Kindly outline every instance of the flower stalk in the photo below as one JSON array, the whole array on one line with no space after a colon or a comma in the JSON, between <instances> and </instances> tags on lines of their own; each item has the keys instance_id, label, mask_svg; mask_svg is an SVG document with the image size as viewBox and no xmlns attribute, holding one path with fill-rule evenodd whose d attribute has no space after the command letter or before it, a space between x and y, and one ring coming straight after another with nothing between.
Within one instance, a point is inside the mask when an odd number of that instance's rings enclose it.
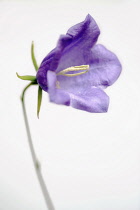
<instances>
[{"instance_id":1,"label":"flower stalk","mask_svg":"<svg viewBox=\"0 0 140 210\"><path fill-rule=\"evenodd\" d=\"M39 183L45 200L46 205L48 210L55 210L53 203L50 196L44 180L41 170L41 166L36 155L33 143L31 136L31 134L28 120L26 111L25 102L24 97L25 99L25 93L28 88L33 85L36 85L36 82L32 82L28 84L24 89L21 96L21 101L22 105L23 113L25 124L28 140L28 142L32 158L34 166Z\"/></svg>"}]
</instances>

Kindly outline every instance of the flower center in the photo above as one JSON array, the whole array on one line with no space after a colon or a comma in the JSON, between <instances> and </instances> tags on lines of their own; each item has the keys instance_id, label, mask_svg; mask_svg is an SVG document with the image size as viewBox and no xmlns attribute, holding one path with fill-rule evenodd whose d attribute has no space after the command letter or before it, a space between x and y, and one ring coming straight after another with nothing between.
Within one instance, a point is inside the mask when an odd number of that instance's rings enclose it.
<instances>
[{"instance_id":1,"label":"flower center","mask_svg":"<svg viewBox=\"0 0 140 210\"><path fill-rule=\"evenodd\" d=\"M60 75L70 77L81 75L89 71L89 65L83 65L79 66L75 66L67 68L59 72L57 75ZM81 71L82 72L73 73L77 71ZM69 73L70 72L72 73Z\"/></svg>"}]
</instances>

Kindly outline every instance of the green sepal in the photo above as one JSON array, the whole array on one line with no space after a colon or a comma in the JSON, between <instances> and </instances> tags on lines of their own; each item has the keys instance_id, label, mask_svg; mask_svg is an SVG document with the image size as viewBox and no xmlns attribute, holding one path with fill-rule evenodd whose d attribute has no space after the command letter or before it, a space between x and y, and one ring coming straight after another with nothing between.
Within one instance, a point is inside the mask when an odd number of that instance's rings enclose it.
<instances>
[{"instance_id":1,"label":"green sepal","mask_svg":"<svg viewBox=\"0 0 140 210\"><path fill-rule=\"evenodd\" d=\"M34 52L34 42L32 40L31 49L31 56L34 67L36 71L38 71L38 67L37 63Z\"/></svg>"},{"instance_id":2,"label":"green sepal","mask_svg":"<svg viewBox=\"0 0 140 210\"><path fill-rule=\"evenodd\" d=\"M38 95L37 108L37 116L39 119L40 107L41 109L42 96L42 89L39 85L38 90Z\"/></svg>"},{"instance_id":3,"label":"green sepal","mask_svg":"<svg viewBox=\"0 0 140 210\"><path fill-rule=\"evenodd\" d=\"M17 74L19 73L16 73L17 77L23 80L28 80L34 82L36 82L36 76L29 75L21 76Z\"/></svg>"}]
</instances>

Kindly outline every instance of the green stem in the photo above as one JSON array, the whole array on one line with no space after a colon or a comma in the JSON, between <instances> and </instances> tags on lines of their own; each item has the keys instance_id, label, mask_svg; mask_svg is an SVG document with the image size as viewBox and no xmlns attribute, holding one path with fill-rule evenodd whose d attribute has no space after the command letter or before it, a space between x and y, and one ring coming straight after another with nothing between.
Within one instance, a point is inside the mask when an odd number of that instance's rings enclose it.
<instances>
[{"instance_id":1,"label":"green stem","mask_svg":"<svg viewBox=\"0 0 140 210\"><path fill-rule=\"evenodd\" d=\"M33 162L37 177L41 188L42 192L43 193L47 208L49 209L47 210L55 210L55 209L52 202L48 191L43 177L41 171L41 167L37 158L33 144L30 131L27 115L25 106L24 97L26 91L31 85L35 85L35 83L33 82L30 83L25 87L22 93L21 98L23 112L25 124L27 133L28 141L30 149Z\"/></svg>"}]
</instances>

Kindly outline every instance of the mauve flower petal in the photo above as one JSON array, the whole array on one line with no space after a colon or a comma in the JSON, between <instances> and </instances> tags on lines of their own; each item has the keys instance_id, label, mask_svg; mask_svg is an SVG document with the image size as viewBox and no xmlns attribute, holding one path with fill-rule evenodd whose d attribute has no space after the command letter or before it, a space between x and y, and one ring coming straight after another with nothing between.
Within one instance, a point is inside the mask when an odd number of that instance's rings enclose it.
<instances>
[{"instance_id":1,"label":"mauve flower petal","mask_svg":"<svg viewBox=\"0 0 140 210\"><path fill-rule=\"evenodd\" d=\"M41 64L37 73L37 80L39 84L43 90L47 91L47 82L46 75L48 70L59 72L59 71L71 66L86 64L85 58L87 54L87 53L90 49L96 42L100 33L99 29L94 19L89 15L87 15L86 19L82 22L71 27L68 31L66 35L61 35L58 41L56 48L49 53L44 59Z\"/></svg>"},{"instance_id":2,"label":"mauve flower petal","mask_svg":"<svg viewBox=\"0 0 140 210\"><path fill-rule=\"evenodd\" d=\"M120 74L122 68L120 63L116 55L110 51L106 49L103 45L98 44L93 47L87 54L85 58L85 64L89 64L90 66L89 72L86 73L79 76L71 77L57 76L61 86L61 88L66 90L70 92L74 92L76 93L80 91L82 92L85 89L93 86L98 87L104 88L111 85L116 81Z\"/></svg>"},{"instance_id":3,"label":"mauve flower petal","mask_svg":"<svg viewBox=\"0 0 140 210\"><path fill-rule=\"evenodd\" d=\"M109 98L108 96L102 89L94 87L89 88L91 89L87 89L80 95L81 94L77 95L71 94L71 101L70 106L74 107L74 108L90 112L95 113L100 113L107 112L109 104Z\"/></svg>"},{"instance_id":4,"label":"mauve flower petal","mask_svg":"<svg viewBox=\"0 0 140 210\"><path fill-rule=\"evenodd\" d=\"M93 87L84 90L83 92L75 94L68 92L62 89L57 89L56 86L57 79L55 73L51 71L48 71L47 73L48 85L48 91L50 99L50 101L59 104L61 104L69 106L69 105L77 109L84 110L90 112L96 113L107 112L109 103L109 98L105 92L99 88Z\"/></svg>"},{"instance_id":5,"label":"mauve flower petal","mask_svg":"<svg viewBox=\"0 0 140 210\"><path fill-rule=\"evenodd\" d=\"M47 72L48 87L48 91L50 99L50 101L58 104L61 104L69 106L70 104L70 97L68 93L63 90L56 88L56 84L57 80L56 75L54 72L50 71Z\"/></svg>"},{"instance_id":6,"label":"mauve flower petal","mask_svg":"<svg viewBox=\"0 0 140 210\"><path fill-rule=\"evenodd\" d=\"M97 40L100 33L100 31L94 19L89 15L87 15L86 19L82 22L78 24L77 24L69 29L66 35L68 35L73 38L72 39L71 43L65 47L61 56L58 66L56 70L57 73L62 70L69 67L79 65L86 65L88 60L86 58L89 53L90 49L93 47ZM58 45L61 46L64 41L60 38L58 42Z\"/></svg>"},{"instance_id":7,"label":"mauve flower petal","mask_svg":"<svg viewBox=\"0 0 140 210\"><path fill-rule=\"evenodd\" d=\"M37 72L37 76L36 74L37 81L40 86L44 91L48 91L47 76L47 72L50 68L50 66L52 62L54 55L54 51L53 49L43 61L40 66L38 71Z\"/></svg>"},{"instance_id":8,"label":"mauve flower petal","mask_svg":"<svg viewBox=\"0 0 140 210\"><path fill-rule=\"evenodd\" d=\"M90 59L89 57L90 68L90 71L92 79L92 85L97 86L102 86L106 87L112 85L118 78L121 72L122 68L121 64L117 57L114 53L110 51L102 45L100 44L96 45L91 49Z\"/></svg>"}]
</instances>

